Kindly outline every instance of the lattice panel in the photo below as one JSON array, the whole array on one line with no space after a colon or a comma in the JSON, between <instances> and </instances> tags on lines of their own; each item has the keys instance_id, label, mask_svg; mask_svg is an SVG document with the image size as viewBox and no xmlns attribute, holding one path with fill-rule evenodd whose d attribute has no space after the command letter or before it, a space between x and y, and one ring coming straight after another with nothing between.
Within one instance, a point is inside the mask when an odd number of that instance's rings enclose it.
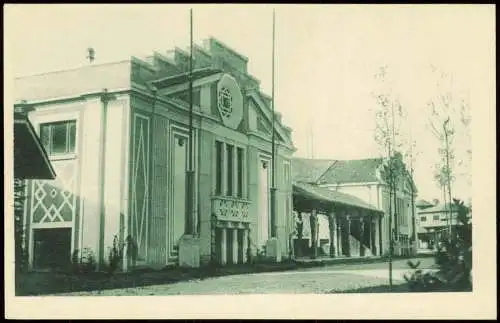
<instances>
[{"instance_id":1,"label":"lattice panel","mask_svg":"<svg viewBox=\"0 0 500 323\"><path fill-rule=\"evenodd\" d=\"M213 209L217 217L229 220L240 221L249 221L249 206L248 202L230 199L214 198L213 201Z\"/></svg>"},{"instance_id":2,"label":"lattice panel","mask_svg":"<svg viewBox=\"0 0 500 323\"><path fill-rule=\"evenodd\" d=\"M32 205L31 210L33 223L68 222L72 221L76 214L76 194L77 174L76 163L73 161L53 161L53 166L57 175L55 180L32 180L31 199Z\"/></svg>"},{"instance_id":3,"label":"lattice panel","mask_svg":"<svg viewBox=\"0 0 500 323\"><path fill-rule=\"evenodd\" d=\"M132 175L131 198L131 234L137 245L138 258L144 260L146 256L147 244L148 209L149 187L149 142L148 138L149 130L149 120L136 115L134 126L134 141L133 152Z\"/></svg>"}]
</instances>

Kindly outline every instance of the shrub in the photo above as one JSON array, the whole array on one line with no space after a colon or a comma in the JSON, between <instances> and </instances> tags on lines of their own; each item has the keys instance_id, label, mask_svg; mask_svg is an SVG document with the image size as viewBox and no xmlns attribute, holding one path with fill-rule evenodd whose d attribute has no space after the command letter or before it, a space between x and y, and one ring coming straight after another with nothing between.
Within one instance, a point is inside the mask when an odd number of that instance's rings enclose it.
<instances>
[{"instance_id":1,"label":"shrub","mask_svg":"<svg viewBox=\"0 0 500 323\"><path fill-rule=\"evenodd\" d=\"M124 243L119 241L119 239L117 235L115 235L113 240L113 244L109 252L108 259L109 263L107 269L109 274L114 274L119 267L123 259L123 252L125 245Z\"/></svg>"},{"instance_id":2,"label":"shrub","mask_svg":"<svg viewBox=\"0 0 500 323\"><path fill-rule=\"evenodd\" d=\"M24 204L26 199L25 190L26 185L23 179L14 178L14 226L15 234L14 238L15 246L15 272L24 272L27 268L28 260L28 256L27 251L24 245L25 234L24 221Z\"/></svg>"},{"instance_id":3,"label":"shrub","mask_svg":"<svg viewBox=\"0 0 500 323\"><path fill-rule=\"evenodd\" d=\"M414 292L425 292L436 291L443 288L441 281L436 278L433 273L429 271L425 272L421 269L417 268L420 266L420 260L414 263L410 260L408 260L407 264L413 271L409 277L404 273L404 278L408 285L409 291Z\"/></svg>"},{"instance_id":4,"label":"shrub","mask_svg":"<svg viewBox=\"0 0 500 323\"><path fill-rule=\"evenodd\" d=\"M253 259L252 250L251 246L252 246L251 234L251 230L249 228L247 238L247 249L245 250L247 257L247 263L253 263Z\"/></svg>"},{"instance_id":5,"label":"shrub","mask_svg":"<svg viewBox=\"0 0 500 323\"><path fill-rule=\"evenodd\" d=\"M83 274L95 272L97 266L95 257L94 253L91 248L85 248L80 251L79 249L74 250L72 257L72 269L74 273Z\"/></svg>"},{"instance_id":6,"label":"shrub","mask_svg":"<svg viewBox=\"0 0 500 323\"><path fill-rule=\"evenodd\" d=\"M128 235L125 243L127 247L127 258L132 261L132 266L135 266L138 256L138 248L137 244L131 235Z\"/></svg>"}]
</instances>

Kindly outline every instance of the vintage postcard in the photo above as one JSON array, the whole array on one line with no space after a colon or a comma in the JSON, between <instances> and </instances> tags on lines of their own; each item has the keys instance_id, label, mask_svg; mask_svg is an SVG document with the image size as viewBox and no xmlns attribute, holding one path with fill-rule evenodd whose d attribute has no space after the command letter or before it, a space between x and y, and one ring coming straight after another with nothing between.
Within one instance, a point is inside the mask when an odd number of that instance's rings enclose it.
<instances>
[{"instance_id":1,"label":"vintage postcard","mask_svg":"<svg viewBox=\"0 0 500 323\"><path fill-rule=\"evenodd\" d=\"M4 6L5 234L6 318L141 318L169 318L466 319L496 318L495 165L495 5L298 5L42 4Z\"/></svg>"}]
</instances>

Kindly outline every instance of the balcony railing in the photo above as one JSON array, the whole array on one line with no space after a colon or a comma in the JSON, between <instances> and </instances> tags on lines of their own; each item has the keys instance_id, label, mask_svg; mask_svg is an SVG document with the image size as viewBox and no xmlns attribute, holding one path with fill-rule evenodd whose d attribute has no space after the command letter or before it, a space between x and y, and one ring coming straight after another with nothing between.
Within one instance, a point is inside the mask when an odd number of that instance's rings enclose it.
<instances>
[{"instance_id":1,"label":"balcony railing","mask_svg":"<svg viewBox=\"0 0 500 323\"><path fill-rule=\"evenodd\" d=\"M226 221L239 222L251 222L249 215L249 207L250 201L236 198L232 197L228 197L214 196L212 199L212 210L218 220Z\"/></svg>"}]
</instances>

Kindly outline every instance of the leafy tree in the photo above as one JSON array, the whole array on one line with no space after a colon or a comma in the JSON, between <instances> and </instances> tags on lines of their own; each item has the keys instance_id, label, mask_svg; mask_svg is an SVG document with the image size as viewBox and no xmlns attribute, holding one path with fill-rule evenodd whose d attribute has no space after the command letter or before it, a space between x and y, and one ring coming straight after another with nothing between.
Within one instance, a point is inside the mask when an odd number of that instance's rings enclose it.
<instances>
[{"instance_id":1,"label":"leafy tree","mask_svg":"<svg viewBox=\"0 0 500 323\"><path fill-rule=\"evenodd\" d=\"M453 289L466 289L471 287L470 280L470 275L472 268L472 224L469 210L462 200L453 199L453 206L457 213L457 219L459 224L456 226L452 236L447 239L443 239L442 243L436 255L436 263L441 267L441 279L448 284L451 284Z\"/></svg>"}]
</instances>

